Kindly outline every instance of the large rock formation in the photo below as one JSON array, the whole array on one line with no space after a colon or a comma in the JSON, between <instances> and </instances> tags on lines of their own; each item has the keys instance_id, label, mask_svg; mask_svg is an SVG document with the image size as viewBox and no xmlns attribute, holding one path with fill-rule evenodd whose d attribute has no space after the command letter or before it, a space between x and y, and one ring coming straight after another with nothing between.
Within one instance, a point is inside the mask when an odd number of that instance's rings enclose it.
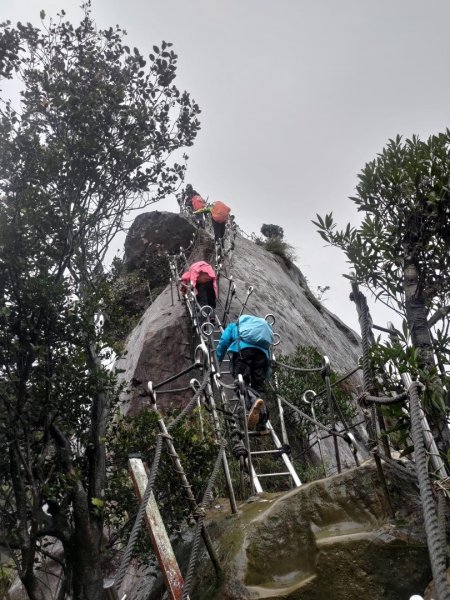
<instances>
[{"instance_id":1,"label":"large rock formation","mask_svg":"<svg viewBox=\"0 0 450 600\"><path fill-rule=\"evenodd\" d=\"M137 216L128 233L125 242L125 265L130 270L138 269L145 265L147 254L176 254L180 249L188 246L195 229L188 221L179 215L165 212L154 211L149 213L143 213Z\"/></svg>"},{"instance_id":2,"label":"large rock formation","mask_svg":"<svg viewBox=\"0 0 450 600\"><path fill-rule=\"evenodd\" d=\"M238 516L214 516L209 529L215 537L225 571L223 583L218 589L212 589L213 575L206 558L199 575L201 594L197 592L196 598L212 600L273 600L282 598L286 600L381 600L406 600L413 594L422 592L430 578L430 571L419 496L412 479L399 478L397 473L386 468L392 502L396 512L395 520L390 517L389 508L383 495L374 463L368 462L360 467L329 478L313 482L281 495L266 495L242 506Z\"/></svg>"},{"instance_id":3,"label":"large rock formation","mask_svg":"<svg viewBox=\"0 0 450 600\"><path fill-rule=\"evenodd\" d=\"M354 367L361 352L357 335L315 299L299 269L293 265L288 268L280 257L268 252L262 247L238 235L231 262L226 258L224 267L225 275L219 279L220 298L223 306L228 288L228 277L232 276L237 290L237 297L232 304L230 319L237 317L250 285L255 288L247 304L247 311L263 316L272 312L276 319L275 331L282 337L276 353L290 354L299 344L315 347L330 358L333 370L344 372ZM126 411L135 412L145 401L145 385L148 380L158 382L192 364L192 338L190 325L184 305L178 299L176 290L168 286L148 308L137 326L130 335L126 346L127 354L117 365L124 370L123 380L130 384L123 397ZM192 226L177 214L153 212L140 215L131 229L126 241L125 261L127 265L140 265L147 248L171 253L188 244L192 233ZM212 261L214 250L212 239L208 233L201 231L190 257L190 262L198 260ZM187 397L179 394L162 400L163 406L180 406ZM182 387L188 383L190 374L177 381L177 387ZM356 376L352 382L358 383Z\"/></svg>"}]
</instances>

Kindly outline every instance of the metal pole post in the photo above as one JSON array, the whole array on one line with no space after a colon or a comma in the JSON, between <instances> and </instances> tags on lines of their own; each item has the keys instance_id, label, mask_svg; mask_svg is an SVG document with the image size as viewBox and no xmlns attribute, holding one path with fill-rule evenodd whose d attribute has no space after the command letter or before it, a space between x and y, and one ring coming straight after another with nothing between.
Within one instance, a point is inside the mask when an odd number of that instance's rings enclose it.
<instances>
[{"instance_id":1,"label":"metal pole post","mask_svg":"<svg viewBox=\"0 0 450 600\"><path fill-rule=\"evenodd\" d=\"M170 457L174 465L174 469L179 477L184 490L192 512L195 518L198 507L195 497L177 453L164 421L157 408L156 401L156 395L151 388L151 382L149 382L149 389L151 396L153 408L158 417L158 425L160 430L164 435L164 440ZM221 577L222 570L215 550L208 532L204 525L202 528L202 536L217 575Z\"/></svg>"},{"instance_id":2,"label":"metal pole post","mask_svg":"<svg viewBox=\"0 0 450 600\"><path fill-rule=\"evenodd\" d=\"M327 356L324 356L324 378L327 391L327 397L330 414L330 419L331 429L335 432L336 424L335 420L334 407L332 397L332 393L330 379L330 362ZM341 465L340 456L337 437L333 434L333 440L335 452L336 462L338 473L341 473Z\"/></svg>"},{"instance_id":3,"label":"metal pole post","mask_svg":"<svg viewBox=\"0 0 450 600\"><path fill-rule=\"evenodd\" d=\"M244 303L243 304L241 310L239 314L239 318L241 316L243 312L246 307L248 300L250 296L254 290L253 286L249 286L248 290L247 291L247 296Z\"/></svg>"},{"instance_id":4,"label":"metal pole post","mask_svg":"<svg viewBox=\"0 0 450 600\"><path fill-rule=\"evenodd\" d=\"M103 588L105 595L106 600L125 600L126 599L126 595L122 596L123 597L119 599L119 596L114 584L114 580L105 580L104 583Z\"/></svg>"}]
</instances>

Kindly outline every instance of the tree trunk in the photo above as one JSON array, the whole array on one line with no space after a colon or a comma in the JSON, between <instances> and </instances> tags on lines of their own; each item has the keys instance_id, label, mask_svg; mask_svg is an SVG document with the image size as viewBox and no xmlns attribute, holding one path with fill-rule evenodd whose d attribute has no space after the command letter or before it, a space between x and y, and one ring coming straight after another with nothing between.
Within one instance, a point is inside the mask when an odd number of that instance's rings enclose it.
<instances>
[{"instance_id":1,"label":"tree trunk","mask_svg":"<svg viewBox=\"0 0 450 600\"><path fill-rule=\"evenodd\" d=\"M75 526L71 542L70 562L73 573L73 600L104 600L102 568L101 564L101 555L102 533L101 528L93 520L88 505L88 496L79 481L76 489L73 502Z\"/></svg>"},{"instance_id":2,"label":"tree trunk","mask_svg":"<svg viewBox=\"0 0 450 600\"><path fill-rule=\"evenodd\" d=\"M431 369L435 367L432 339L428 324L428 316L422 288L420 284L418 270L412 259L406 258L404 268L404 284L406 316L411 337L412 345L420 350L420 360L423 365Z\"/></svg>"},{"instance_id":3,"label":"tree trunk","mask_svg":"<svg viewBox=\"0 0 450 600\"><path fill-rule=\"evenodd\" d=\"M29 600L46 600L46 595L39 585L36 577L33 572L26 576L21 578L22 583L25 588L29 598Z\"/></svg>"},{"instance_id":4,"label":"tree trunk","mask_svg":"<svg viewBox=\"0 0 450 600\"><path fill-rule=\"evenodd\" d=\"M405 308L407 321L413 347L418 349L420 365L430 373L430 377L437 383L436 367L434 357L432 338L428 323L428 313L425 303L425 299L422 286L420 281L419 270L414 258L414 251L406 251L404 260L403 281L403 287L405 295ZM429 419L432 432L440 451L446 452L450 447L450 434L445 415L431 408Z\"/></svg>"}]
</instances>

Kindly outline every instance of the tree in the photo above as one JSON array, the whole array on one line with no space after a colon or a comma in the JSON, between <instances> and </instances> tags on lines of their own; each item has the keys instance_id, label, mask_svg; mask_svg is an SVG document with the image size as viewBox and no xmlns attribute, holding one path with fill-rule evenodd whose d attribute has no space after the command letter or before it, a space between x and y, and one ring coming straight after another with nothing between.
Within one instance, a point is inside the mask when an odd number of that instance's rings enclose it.
<instances>
[{"instance_id":1,"label":"tree","mask_svg":"<svg viewBox=\"0 0 450 600\"><path fill-rule=\"evenodd\" d=\"M280 240L283 239L284 235L284 231L282 227L277 225L271 224L263 224L260 231L263 235L269 239L274 238L279 238Z\"/></svg>"},{"instance_id":2,"label":"tree","mask_svg":"<svg viewBox=\"0 0 450 600\"><path fill-rule=\"evenodd\" d=\"M99 31L91 16L90 2L84 3L81 23L75 27L65 20L63 11L56 21L47 21L41 11L42 26L4 23L0 30L0 76L21 82L20 107L3 98L0 107L0 445L7 450L0 456L0 538L9 548L30 600L43 600L47 593L41 589L35 572L48 555L48 538L56 538L62 545L63 580L58 597L93 600L102 598L102 560L104 491L106 487L106 432L117 393L114 375L104 366L110 355L109 340L97 322L110 290L102 263L111 240L123 227L126 214L156 201L177 189L184 176L185 165L176 161L177 151L192 144L199 129L199 108L186 91L181 93L173 84L178 59L168 42L154 47L147 62L137 48L131 49L122 42L125 32L118 27Z\"/></svg>"},{"instance_id":3,"label":"tree","mask_svg":"<svg viewBox=\"0 0 450 600\"><path fill-rule=\"evenodd\" d=\"M410 365L427 385L425 398L429 400L429 410L445 412L448 408L444 403L445 397L441 383L436 375L435 353L442 378L446 378L449 362L448 349L450 284L450 130L422 142L417 136L404 140L399 136L389 142L376 159L368 163L358 177L357 194L351 199L366 216L358 227L346 226L345 230L337 230L331 213L315 222L323 239L333 245L343 249L354 270L354 278L375 294L377 298L405 318L412 345L416 350ZM449 448L448 429L445 417L440 419L441 432Z\"/></svg>"},{"instance_id":4,"label":"tree","mask_svg":"<svg viewBox=\"0 0 450 600\"><path fill-rule=\"evenodd\" d=\"M293 246L284 240L284 232L282 227L274 224L263 224L260 231L266 237L266 241L261 238L257 238L256 242L264 247L268 251L281 257L286 265L286 266L290 267L296 258L295 250Z\"/></svg>"}]
</instances>

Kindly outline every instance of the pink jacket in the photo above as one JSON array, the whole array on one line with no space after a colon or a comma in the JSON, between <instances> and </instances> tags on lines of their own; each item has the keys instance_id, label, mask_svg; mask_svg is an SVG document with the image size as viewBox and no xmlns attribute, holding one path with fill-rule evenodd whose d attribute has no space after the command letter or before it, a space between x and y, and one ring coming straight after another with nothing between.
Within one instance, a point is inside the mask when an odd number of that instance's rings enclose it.
<instances>
[{"instance_id":1,"label":"pink jacket","mask_svg":"<svg viewBox=\"0 0 450 600\"><path fill-rule=\"evenodd\" d=\"M187 272L184 273L181 277L181 281L182 285L188 285L192 281L195 288L200 275L201 273L208 275L212 279L213 283L214 290L217 298L218 294L218 290L215 272L209 263L202 261L198 261L200 262L193 263Z\"/></svg>"}]
</instances>

